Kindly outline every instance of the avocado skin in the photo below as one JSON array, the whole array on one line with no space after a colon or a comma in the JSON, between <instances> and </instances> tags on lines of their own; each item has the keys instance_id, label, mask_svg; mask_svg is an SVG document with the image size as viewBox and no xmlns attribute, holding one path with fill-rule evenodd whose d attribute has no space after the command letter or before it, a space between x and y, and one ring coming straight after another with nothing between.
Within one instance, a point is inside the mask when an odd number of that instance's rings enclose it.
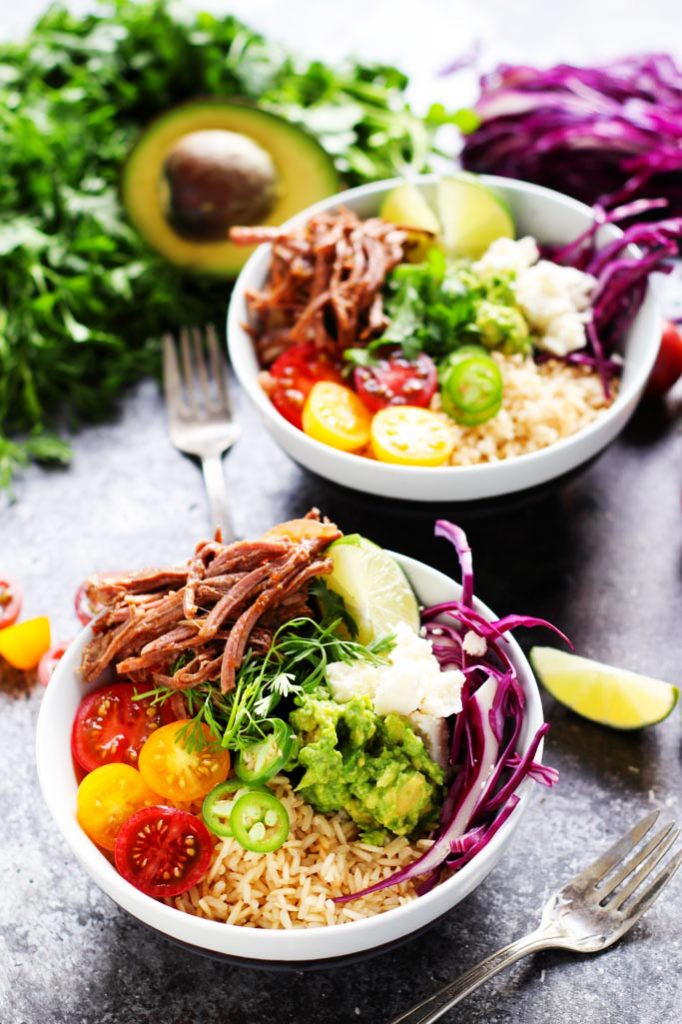
<instances>
[{"instance_id":1,"label":"avocado skin","mask_svg":"<svg viewBox=\"0 0 682 1024\"><path fill-rule=\"evenodd\" d=\"M393 713L383 717L374 713L369 696L356 696L346 703L339 704L323 695L302 695L290 719L301 744L297 761L305 770L297 788L303 798L318 810L326 813L345 810L358 825L362 837L373 842L386 840L390 834L418 836L436 826L445 777L442 767L431 760L421 739L402 716Z\"/></svg>"},{"instance_id":2,"label":"avocado skin","mask_svg":"<svg viewBox=\"0 0 682 1024\"><path fill-rule=\"evenodd\" d=\"M238 246L228 240L227 232L231 223L279 225L308 206L339 191L340 183L333 161L317 140L304 129L252 104L209 97L172 108L150 123L131 151L121 174L121 197L130 221L147 243L169 261L189 272L214 275L233 279L256 247ZM209 173L203 160L188 164L181 143L189 137L206 134L239 136L260 187L252 188L254 173L241 176L241 183L228 197L221 183L225 170L217 171L215 160ZM203 178L204 200L209 191L207 216L201 217L195 194L178 198L177 165L174 169L172 153L179 145L186 185L191 193L199 178ZM170 159L171 182L167 178ZM221 203L216 202L216 193L221 196Z\"/></svg>"}]
</instances>

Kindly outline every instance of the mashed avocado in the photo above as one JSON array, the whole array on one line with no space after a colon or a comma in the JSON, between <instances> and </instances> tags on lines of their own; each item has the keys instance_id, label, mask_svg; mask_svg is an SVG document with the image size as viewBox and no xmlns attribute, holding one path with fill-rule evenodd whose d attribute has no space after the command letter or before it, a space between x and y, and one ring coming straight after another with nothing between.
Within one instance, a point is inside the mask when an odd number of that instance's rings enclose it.
<instances>
[{"instance_id":1,"label":"mashed avocado","mask_svg":"<svg viewBox=\"0 0 682 1024\"><path fill-rule=\"evenodd\" d=\"M342 705L322 695L307 695L299 698L300 706L290 715L290 722L298 734L300 745L298 764L305 769L297 788L306 801L322 812L346 811L357 823L364 838L374 842L384 841L388 834L407 835L423 833L436 825L441 801L444 770L429 757L422 740L403 717L394 713L381 717L374 712L370 696L356 696Z\"/></svg>"}]
</instances>

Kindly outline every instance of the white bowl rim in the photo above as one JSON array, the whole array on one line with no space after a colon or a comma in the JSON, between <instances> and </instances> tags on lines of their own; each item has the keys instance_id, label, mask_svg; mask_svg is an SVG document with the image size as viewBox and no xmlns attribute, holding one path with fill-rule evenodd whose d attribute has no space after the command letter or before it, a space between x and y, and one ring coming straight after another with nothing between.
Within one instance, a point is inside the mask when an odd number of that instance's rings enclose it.
<instances>
[{"instance_id":1,"label":"white bowl rim","mask_svg":"<svg viewBox=\"0 0 682 1024\"><path fill-rule=\"evenodd\" d=\"M265 242L255 250L244 265L234 285L227 311L227 339L232 365L242 386L261 413L293 440L300 442L302 433L277 411L241 357L244 333L237 308L238 302L255 283L251 280L270 248L270 243ZM507 464L530 466L547 459L549 453L559 453L573 446L577 438L584 439L602 431L634 397L646 381L653 367L658 350L652 346L648 360L641 360L636 377L632 375L624 387L620 386L613 403L585 427L544 447L503 460ZM316 213L352 201L386 191L404 182L406 178L396 177L355 187L319 201L297 214L284 224L284 228L300 223ZM587 204L552 189L516 179L484 174L476 176L488 187L506 189L531 196L540 194L584 214L593 216L594 212ZM432 467L414 466L407 467L389 463L380 463L382 475L398 479L404 476L406 468L417 477L431 476L436 471L442 479L446 473L449 479L455 473L484 478L496 472L501 462L488 462L469 465ZM331 453L330 458L340 460L340 464L352 467L362 456L332 448L304 434L305 442ZM407 180L413 183L433 184L443 177L442 172L411 176ZM614 239L624 234L617 225L608 222L598 229ZM642 303L646 300L651 288L649 282ZM630 244L629 249L636 253L637 247Z\"/></svg>"},{"instance_id":2,"label":"white bowl rim","mask_svg":"<svg viewBox=\"0 0 682 1024\"><path fill-rule=\"evenodd\" d=\"M396 923L408 918L417 908L434 908L427 921L434 921L440 916L436 908L448 891L454 888L466 888L467 880L482 868L485 877L488 862L502 855L528 808L535 784L527 777L516 791L521 800L514 811L482 851L458 872L416 900L360 920L336 925L290 929L247 929L257 935L258 955L224 952L217 940L232 934L235 939L245 931L244 927L196 917L149 897L126 881L88 838L77 823L75 813L66 819L59 811L58 782L52 772L47 740L52 722L51 708L59 701L60 680L74 671L72 667L91 634L91 627L86 625L57 666L42 701L36 732L36 757L39 780L44 798L56 824L71 850L100 888L133 916L169 937L192 945L201 951L241 957L258 962L300 961L305 962L331 960L352 954L353 950L342 953L333 950L317 955L322 937L342 931L345 946L353 936L358 939L357 951L367 951L410 934L415 929L403 928L387 939L382 933L388 919ZM525 710L529 743L544 719L538 686L529 663L514 637L509 635L508 655L527 681ZM418 560L391 552L404 569L414 568L448 580L454 597L461 596L461 585L440 571ZM480 599L474 598L476 609L491 621L498 617ZM541 761L544 745L541 741L534 759Z\"/></svg>"}]
</instances>

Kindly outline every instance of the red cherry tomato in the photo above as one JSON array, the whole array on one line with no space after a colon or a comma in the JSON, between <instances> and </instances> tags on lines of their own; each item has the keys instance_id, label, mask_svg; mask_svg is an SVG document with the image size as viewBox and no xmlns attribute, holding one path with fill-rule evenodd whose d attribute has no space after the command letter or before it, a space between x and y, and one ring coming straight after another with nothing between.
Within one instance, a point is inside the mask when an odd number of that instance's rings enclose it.
<instances>
[{"instance_id":1,"label":"red cherry tomato","mask_svg":"<svg viewBox=\"0 0 682 1024\"><path fill-rule=\"evenodd\" d=\"M71 641L66 641L52 647L46 653L40 660L37 671L39 681L42 685L47 686L59 660L61 659L68 647Z\"/></svg>"},{"instance_id":2,"label":"red cherry tomato","mask_svg":"<svg viewBox=\"0 0 682 1024\"><path fill-rule=\"evenodd\" d=\"M83 625L88 625L97 613L98 609L94 608L89 599L86 592L86 584L84 581L79 587L74 598L74 607L78 618Z\"/></svg>"},{"instance_id":3,"label":"red cherry tomato","mask_svg":"<svg viewBox=\"0 0 682 1024\"><path fill-rule=\"evenodd\" d=\"M302 410L306 399L314 384L320 381L330 381L341 383L342 379L334 363L326 353L321 352L311 341L294 345L277 358L270 368L269 372L276 382L269 392L271 400L280 413L295 426L302 430Z\"/></svg>"},{"instance_id":4,"label":"red cherry tomato","mask_svg":"<svg viewBox=\"0 0 682 1024\"><path fill-rule=\"evenodd\" d=\"M72 730L71 745L73 758L88 772L104 764L118 762L137 767L139 752L149 736L161 726L173 720L174 716L166 704L153 705L150 699L133 699L136 693L142 692L137 685L121 682L100 688L86 696L77 710Z\"/></svg>"},{"instance_id":5,"label":"red cherry tomato","mask_svg":"<svg viewBox=\"0 0 682 1024\"><path fill-rule=\"evenodd\" d=\"M23 601L23 594L22 589L17 581L8 577L0 577L0 628L4 628L13 624L19 616Z\"/></svg>"},{"instance_id":6,"label":"red cherry tomato","mask_svg":"<svg viewBox=\"0 0 682 1024\"><path fill-rule=\"evenodd\" d=\"M665 323L658 355L653 369L646 386L645 393L649 396L660 396L666 393L676 382L682 374L682 332L670 321Z\"/></svg>"},{"instance_id":7,"label":"red cherry tomato","mask_svg":"<svg viewBox=\"0 0 682 1024\"><path fill-rule=\"evenodd\" d=\"M396 350L379 359L374 365L356 367L354 371L354 382L358 395L369 410L375 412L390 405L403 405L428 407L437 387L437 371L433 360L423 352L414 360L407 360L400 350Z\"/></svg>"},{"instance_id":8,"label":"red cherry tomato","mask_svg":"<svg viewBox=\"0 0 682 1024\"><path fill-rule=\"evenodd\" d=\"M187 891L203 879L209 867L213 846L209 832L201 820L186 811L160 805L143 808L132 815L123 825L117 835L114 854L117 870L126 880L146 894L156 898L176 896Z\"/></svg>"}]
</instances>

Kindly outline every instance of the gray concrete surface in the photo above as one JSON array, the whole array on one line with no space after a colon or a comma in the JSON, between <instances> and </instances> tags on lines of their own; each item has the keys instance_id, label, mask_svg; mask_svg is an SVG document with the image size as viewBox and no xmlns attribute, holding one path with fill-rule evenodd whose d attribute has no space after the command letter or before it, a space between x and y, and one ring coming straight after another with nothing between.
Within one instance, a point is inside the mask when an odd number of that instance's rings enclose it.
<instances>
[{"instance_id":1,"label":"gray concrete surface","mask_svg":"<svg viewBox=\"0 0 682 1024\"><path fill-rule=\"evenodd\" d=\"M616 734L581 721L547 699L546 710L552 726L545 757L562 772L559 788L539 795L505 861L475 893L424 936L378 959L310 975L268 975L213 962L185 952L133 922L90 883L58 835L39 796L34 763L34 728L42 693L7 687L0 694L3 763L0 768L0 885L0 1024L330 1024L383 1023L496 948L533 927L546 893L652 806L679 818L682 792L680 715L642 734ZM679 431L682 393L664 409L643 408L621 439L587 472L545 495L474 509L401 506L343 492L299 470L270 441L250 410L239 404L245 436L224 465L239 530L251 535L316 503L348 531L356 530L446 570L454 565L448 546L431 538L435 514L457 519L468 529L476 556L478 593L496 610L544 614L568 632L584 654L680 682L682 440ZM17 504L0 507L0 567L24 581L27 614L49 613L56 638L69 638L78 627L70 604L78 582L91 571L179 559L206 531L206 512L199 471L169 446L157 388L150 381L126 397L117 420L77 435L75 464L66 472L31 469L17 485ZM538 0L518 2L330 3L280 5L258 0L228 5L261 25L326 56L352 49L399 59L416 72L416 93L435 96L435 64L480 33L494 56L577 59L643 46L679 45L679 5L661 0L631 10L614 2L547 5ZM672 1024L679 1020L682 967L680 933L682 882L678 879L663 901L622 945L592 960L545 953L495 979L447 1018L465 1024ZM41 4L37 0L2 8L1 30L16 32Z\"/></svg>"}]
</instances>

